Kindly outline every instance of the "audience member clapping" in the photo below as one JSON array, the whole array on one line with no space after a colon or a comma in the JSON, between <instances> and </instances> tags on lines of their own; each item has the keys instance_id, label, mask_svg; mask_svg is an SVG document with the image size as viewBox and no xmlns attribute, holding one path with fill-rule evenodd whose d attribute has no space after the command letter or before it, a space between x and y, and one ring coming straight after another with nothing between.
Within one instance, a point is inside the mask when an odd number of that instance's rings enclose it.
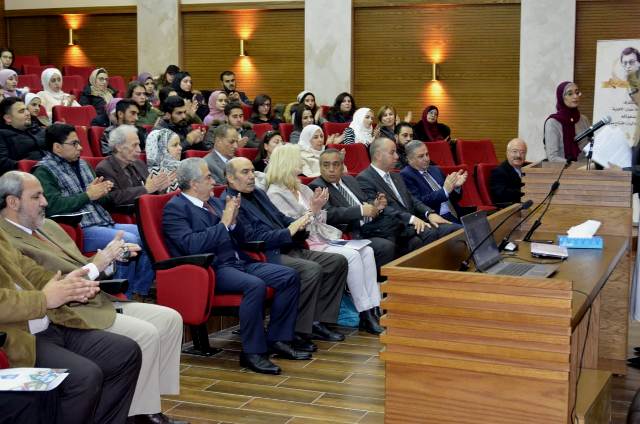
<instances>
[{"instance_id":1,"label":"audience member clapping","mask_svg":"<svg viewBox=\"0 0 640 424\"><path fill-rule=\"evenodd\" d=\"M52 108L55 106L80 106L73 95L67 94L62 90L63 82L63 78L61 72L55 68L46 68L41 75L41 80L43 91L38 92L38 97L42 100L42 104L45 108L45 109L50 120L52 117Z\"/></svg>"},{"instance_id":2,"label":"audience member clapping","mask_svg":"<svg viewBox=\"0 0 640 424\"><path fill-rule=\"evenodd\" d=\"M178 182L175 176L175 172L180 162L182 148L181 148L179 136L168 129L162 129L158 130L154 130L147 136L146 155L146 159L150 177L154 177L162 173L168 174L171 177L169 186L164 190L158 190L158 193L172 192L178 189Z\"/></svg>"},{"instance_id":3,"label":"audience member clapping","mask_svg":"<svg viewBox=\"0 0 640 424\"><path fill-rule=\"evenodd\" d=\"M424 109L424 110L420 121L413 126L414 134L414 138L423 141L435 141L439 140L450 141L450 136L451 132L450 128L446 125L438 122L439 112L438 107L431 105Z\"/></svg>"},{"instance_id":4,"label":"audience member clapping","mask_svg":"<svg viewBox=\"0 0 640 424\"><path fill-rule=\"evenodd\" d=\"M156 124L155 129L168 128L180 136L181 144L183 151L191 149L198 150L208 150L212 147L206 141L203 143L205 133L201 128L192 129L189 123L187 112L187 107L184 100L177 96L170 96L163 102L162 109L164 115L162 119Z\"/></svg>"}]
</instances>

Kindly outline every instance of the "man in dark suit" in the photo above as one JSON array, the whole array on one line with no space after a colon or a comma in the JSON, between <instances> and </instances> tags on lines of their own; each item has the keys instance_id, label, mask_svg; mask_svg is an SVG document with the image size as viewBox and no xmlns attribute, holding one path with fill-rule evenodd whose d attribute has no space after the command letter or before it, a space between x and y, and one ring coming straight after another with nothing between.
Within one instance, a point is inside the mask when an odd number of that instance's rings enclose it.
<instances>
[{"instance_id":1,"label":"man in dark suit","mask_svg":"<svg viewBox=\"0 0 640 424\"><path fill-rule=\"evenodd\" d=\"M246 240L242 225L236 221L240 205L240 196L228 196L225 203L212 197L213 179L205 161L201 158L190 158L182 161L177 170L177 179L182 192L166 204L163 214L163 227L168 248L172 255L179 256L207 253L216 254L213 264L216 273L216 291L220 293L243 293L243 298L240 307L240 323L243 351L240 357L240 364L260 373L279 374L281 369L269 360L267 350L288 359L311 359L311 353L294 350L289 343L293 339L300 285L297 272L284 266L253 261L237 247ZM269 328L265 337L262 315L267 287L275 288L275 293L271 309Z\"/></svg>"},{"instance_id":2,"label":"man in dark suit","mask_svg":"<svg viewBox=\"0 0 640 424\"><path fill-rule=\"evenodd\" d=\"M386 199L382 196L369 203L354 177L344 174L344 161L341 153L335 149L326 149L320 156L320 169L321 175L308 185L313 189L320 187L327 187L329 191L329 200L324 207L327 211L327 223L349 233L353 239L362 239L362 227L373 223L378 217L380 212L386 205ZM393 242L381 237L366 237L371 241L370 245L374 252L377 269L396 258L396 247Z\"/></svg>"},{"instance_id":3,"label":"man in dark suit","mask_svg":"<svg viewBox=\"0 0 640 424\"><path fill-rule=\"evenodd\" d=\"M430 159L427 146L422 141L414 140L404 145L408 163L400 172L406 186L413 196L435 211L446 220L453 222L460 223L459 218L462 214L462 210L457 206L462 194L462 186L467 179L467 172L462 170L451 173L445 177L442 171L435 165L430 164Z\"/></svg>"},{"instance_id":4,"label":"man in dark suit","mask_svg":"<svg viewBox=\"0 0 640 424\"><path fill-rule=\"evenodd\" d=\"M371 165L360 173L357 177L357 181L368 199L372 201L378 197L380 193L384 194L388 204L382 212L394 216L404 225L397 243L406 247L407 251L411 251L438 239L462 227L457 224L453 224L440 216L419 200L413 197L405 185L403 179L399 174L391 172L398 159L396 151L396 144L388 138L376 138L370 146Z\"/></svg>"},{"instance_id":5,"label":"man in dark suit","mask_svg":"<svg viewBox=\"0 0 640 424\"><path fill-rule=\"evenodd\" d=\"M316 350L315 345L309 340L313 338L328 341L343 341L345 335L331 330L324 323L336 323L347 275L347 259L342 255L311 250L304 248L307 233L303 230L312 217L310 212L295 220L281 213L262 190L256 188L253 164L247 158L237 157L227 163L226 171L229 187L226 191L227 195L236 196L241 192L243 200L238 218L251 240L261 240L265 242L268 262L283 264L299 272L301 285L296 330L298 334L296 345L303 349Z\"/></svg>"},{"instance_id":6,"label":"man in dark suit","mask_svg":"<svg viewBox=\"0 0 640 424\"><path fill-rule=\"evenodd\" d=\"M227 182L224 170L227 162L234 157L238 146L240 137L236 129L226 123L210 129L213 139L213 148L204 158L207 164L216 184L226 184Z\"/></svg>"},{"instance_id":7,"label":"man in dark suit","mask_svg":"<svg viewBox=\"0 0 640 424\"><path fill-rule=\"evenodd\" d=\"M492 171L490 179L490 190L492 201L499 206L506 206L520 202L523 195L522 188L524 185L521 180L523 174L521 169L526 159L527 150L527 146L524 140L517 138L510 140L507 146L507 160L503 161L499 166Z\"/></svg>"}]
</instances>

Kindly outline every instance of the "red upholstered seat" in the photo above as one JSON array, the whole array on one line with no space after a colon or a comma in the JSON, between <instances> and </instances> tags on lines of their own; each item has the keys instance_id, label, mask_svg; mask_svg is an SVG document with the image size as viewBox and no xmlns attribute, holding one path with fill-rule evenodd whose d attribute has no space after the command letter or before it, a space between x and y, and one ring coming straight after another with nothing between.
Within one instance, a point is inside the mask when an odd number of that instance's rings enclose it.
<instances>
[{"instance_id":1,"label":"red upholstered seat","mask_svg":"<svg viewBox=\"0 0 640 424\"><path fill-rule=\"evenodd\" d=\"M267 131L273 130L273 125L269 123L262 123L258 124L253 124L252 128L256 135L256 139L258 140L262 140L264 135Z\"/></svg>"},{"instance_id":2,"label":"red upholstered seat","mask_svg":"<svg viewBox=\"0 0 640 424\"><path fill-rule=\"evenodd\" d=\"M327 148L333 148L339 150L344 150L345 152L344 164L345 164L349 173L358 173L367 168L370 163L369 156L366 145L359 143L353 144L331 144L327 145Z\"/></svg>"},{"instance_id":3,"label":"red upholstered seat","mask_svg":"<svg viewBox=\"0 0 640 424\"><path fill-rule=\"evenodd\" d=\"M196 157L204 158L209 152L210 151L194 150L187 150L184 155L185 155L185 158L189 158Z\"/></svg>"},{"instance_id":4,"label":"red upholstered seat","mask_svg":"<svg viewBox=\"0 0 640 424\"><path fill-rule=\"evenodd\" d=\"M30 173L33 168L39 162L35 160L25 159L23 159L18 161L18 170L23 172L27 172Z\"/></svg>"},{"instance_id":5,"label":"red upholstered seat","mask_svg":"<svg viewBox=\"0 0 640 424\"><path fill-rule=\"evenodd\" d=\"M48 68L55 68L55 65L31 65L25 64L23 67L23 73L26 74L33 74L38 75L39 79L40 78L43 71Z\"/></svg>"},{"instance_id":6,"label":"red upholstered seat","mask_svg":"<svg viewBox=\"0 0 640 424\"><path fill-rule=\"evenodd\" d=\"M90 144L87 129L85 126L76 125L75 128L76 133L81 144L82 149L81 154L83 156L93 156L93 152Z\"/></svg>"},{"instance_id":7,"label":"red upholstered seat","mask_svg":"<svg viewBox=\"0 0 640 424\"><path fill-rule=\"evenodd\" d=\"M90 129L90 138L89 136L90 141L91 149L93 153L93 156L100 157L102 156L100 140L105 130L105 127L97 126L91 126Z\"/></svg>"},{"instance_id":8,"label":"red upholstered seat","mask_svg":"<svg viewBox=\"0 0 640 424\"><path fill-rule=\"evenodd\" d=\"M236 151L236 156L239 157L244 157L250 160L251 161L255 160L256 157L258 153L258 148L250 148L244 147L246 148L238 148Z\"/></svg>"},{"instance_id":9,"label":"red upholstered seat","mask_svg":"<svg viewBox=\"0 0 640 424\"><path fill-rule=\"evenodd\" d=\"M242 104L242 107L244 119L245 122L248 122L251 117L252 113L252 107L244 104Z\"/></svg>"},{"instance_id":10,"label":"red upholstered seat","mask_svg":"<svg viewBox=\"0 0 640 424\"><path fill-rule=\"evenodd\" d=\"M26 74L22 75L18 75L18 88L28 87L30 92L35 94L42 90L42 86L41 82L40 75L32 74Z\"/></svg>"},{"instance_id":11,"label":"red upholstered seat","mask_svg":"<svg viewBox=\"0 0 640 424\"><path fill-rule=\"evenodd\" d=\"M466 170L468 173L468 177L462 188L462 197L459 202L459 205L465 207L475 207L479 210L495 210L496 208L490 204L484 204L480 197L477 190L472 171L470 173L468 166L464 165L456 165L454 166L439 166L443 173L446 175L459 170Z\"/></svg>"},{"instance_id":12,"label":"red upholstered seat","mask_svg":"<svg viewBox=\"0 0 640 424\"><path fill-rule=\"evenodd\" d=\"M308 177L303 175L299 175L298 178L302 184L307 185L311 183L317 177Z\"/></svg>"},{"instance_id":13,"label":"red upholstered seat","mask_svg":"<svg viewBox=\"0 0 640 424\"><path fill-rule=\"evenodd\" d=\"M429 152L430 160L434 163L438 165L447 166L451 166L455 165L455 163L451 149L449 143L445 141L434 141L432 142L424 142Z\"/></svg>"},{"instance_id":14,"label":"red upholstered seat","mask_svg":"<svg viewBox=\"0 0 640 424\"><path fill-rule=\"evenodd\" d=\"M82 76L78 75L68 75L63 77L63 91L72 94L72 90L82 91L88 82L84 80Z\"/></svg>"},{"instance_id":15,"label":"red upholstered seat","mask_svg":"<svg viewBox=\"0 0 640 424\"><path fill-rule=\"evenodd\" d=\"M490 139L474 140L466 140L458 139L456 143L456 152L458 163L468 165L472 169L477 163L485 163L498 164L497 158L493 144Z\"/></svg>"},{"instance_id":16,"label":"red upholstered seat","mask_svg":"<svg viewBox=\"0 0 640 424\"><path fill-rule=\"evenodd\" d=\"M88 79L90 75L95 68L94 66L80 66L64 65L62 71L64 76L72 75L76 75L81 76L85 85L89 83Z\"/></svg>"},{"instance_id":17,"label":"red upholstered seat","mask_svg":"<svg viewBox=\"0 0 640 424\"><path fill-rule=\"evenodd\" d=\"M95 118L97 114L95 108L92 106L81 106L77 107L67 106L54 106L52 114L53 122L64 122L71 125L79 125L88 127L91 125L91 121Z\"/></svg>"},{"instance_id":18,"label":"red upholstered seat","mask_svg":"<svg viewBox=\"0 0 640 424\"><path fill-rule=\"evenodd\" d=\"M289 123L280 123L279 126L279 130L283 139L285 142L289 142L290 136L293 131L293 124Z\"/></svg>"},{"instance_id":19,"label":"red upholstered seat","mask_svg":"<svg viewBox=\"0 0 640 424\"><path fill-rule=\"evenodd\" d=\"M101 162L106 158L104 157L97 157L85 156L81 156L81 159L87 162L92 168L95 172L95 170L100 162Z\"/></svg>"},{"instance_id":20,"label":"red upholstered seat","mask_svg":"<svg viewBox=\"0 0 640 424\"><path fill-rule=\"evenodd\" d=\"M475 175L476 183L480 197L482 201L485 205L493 205L490 193L490 180L491 172L499 165L493 164L480 163L476 167L475 171Z\"/></svg>"},{"instance_id":21,"label":"red upholstered seat","mask_svg":"<svg viewBox=\"0 0 640 424\"><path fill-rule=\"evenodd\" d=\"M324 133L325 139L330 135L335 134L341 134L343 133L345 128L349 127L349 123L323 122L322 127Z\"/></svg>"},{"instance_id":22,"label":"red upholstered seat","mask_svg":"<svg viewBox=\"0 0 640 424\"><path fill-rule=\"evenodd\" d=\"M109 76L109 85L113 88L119 92L125 93L126 94L127 89L127 85L123 77L118 75L112 75L114 76Z\"/></svg>"},{"instance_id":23,"label":"red upholstered seat","mask_svg":"<svg viewBox=\"0 0 640 424\"><path fill-rule=\"evenodd\" d=\"M24 72L24 65L31 65L40 66L40 60L38 55L15 55L14 58L13 64L12 64L14 68Z\"/></svg>"},{"instance_id":24,"label":"red upholstered seat","mask_svg":"<svg viewBox=\"0 0 640 424\"><path fill-rule=\"evenodd\" d=\"M0 349L0 369L2 369L9 368L10 366L7 355L6 354L4 351L5 350Z\"/></svg>"}]
</instances>

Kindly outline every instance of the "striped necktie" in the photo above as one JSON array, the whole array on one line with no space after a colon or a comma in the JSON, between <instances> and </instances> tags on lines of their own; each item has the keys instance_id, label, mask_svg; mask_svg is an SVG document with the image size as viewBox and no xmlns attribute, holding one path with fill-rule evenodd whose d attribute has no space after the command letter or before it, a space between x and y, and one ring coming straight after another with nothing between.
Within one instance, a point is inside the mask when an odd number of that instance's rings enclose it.
<instances>
[{"instance_id":1,"label":"striped necktie","mask_svg":"<svg viewBox=\"0 0 640 424\"><path fill-rule=\"evenodd\" d=\"M337 182L336 186L339 192L347 201L351 207L356 206L360 206L360 203L356 201L353 196L349 194L347 190L341 182Z\"/></svg>"},{"instance_id":2,"label":"striped necktie","mask_svg":"<svg viewBox=\"0 0 640 424\"><path fill-rule=\"evenodd\" d=\"M451 213L455 218L458 218L456 211L448 197L447 196L447 201L442 203L438 214L443 215L447 213ZM442 187L438 183L428 171L423 171L421 173L433 191L439 191Z\"/></svg>"},{"instance_id":3,"label":"striped necktie","mask_svg":"<svg viewBox=\"0 0 640 424\"><path fill-rule=\"evenodd\" d=\"M406 207L406 205L403 200L400 194L392 180L390 174L386 173L383 178L389 187L391 188L399 202L405 207Z\"/></svg>"}]
</instances>

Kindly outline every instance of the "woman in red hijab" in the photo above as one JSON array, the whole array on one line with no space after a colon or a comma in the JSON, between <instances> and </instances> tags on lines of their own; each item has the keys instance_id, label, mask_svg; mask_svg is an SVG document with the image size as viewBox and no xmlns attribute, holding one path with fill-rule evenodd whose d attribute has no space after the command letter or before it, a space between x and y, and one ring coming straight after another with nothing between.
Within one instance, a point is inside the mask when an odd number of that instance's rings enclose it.
<instances>
[{"instance_id":1,"label":"woman in red hijab","mask_svg":"<svg viewBox=\"0 0 640 424\"><path fill-rule=\"evenodd\" d=\"M566 160L576 161L585 157L581 150L589 139L585 139L579 143L574 142L575 135L589 128L590 123L587 117L581 114L578 108L581 93L578 87L574 82L566 81L559 84L556 90L556 108L557 112L549 116L546 120L544 126L544 141L547 158L550 162L566 162Z\"/></svg>"},{"instance_id":2,"label":"woman in red hijab","mask_svg":"<svg viewBox=\"0 0 640 424\"><path fill-rule=\"evenodd\" d=\"M451 132L450 128L446 125L438 122L439 109L434 105L430 105L423 111L421 120L413 126L414 135L414 139L425 141L431 141L442 140L449 141Z\"/></svg>"}]
</instances>

